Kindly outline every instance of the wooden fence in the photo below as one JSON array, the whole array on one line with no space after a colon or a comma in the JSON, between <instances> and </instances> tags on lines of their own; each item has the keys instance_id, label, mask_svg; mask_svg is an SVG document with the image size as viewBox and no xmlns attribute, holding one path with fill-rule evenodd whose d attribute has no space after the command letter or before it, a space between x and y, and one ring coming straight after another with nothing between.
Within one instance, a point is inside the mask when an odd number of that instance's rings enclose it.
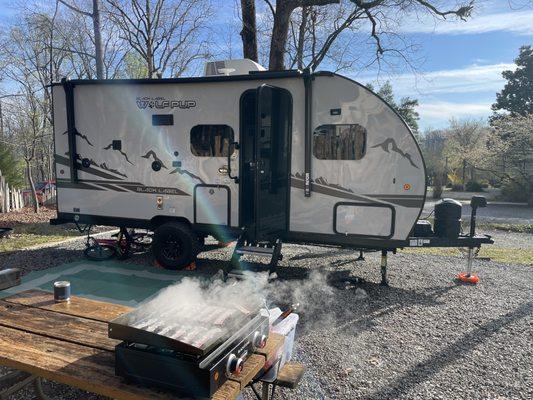
<instances>
[{"instance_id":1,"label":"wooden fence","mask_svg":"<svg viewBox=\"0 0 533 400\"><path fill-rule=\"evenodd\" d=\"M24 201L22 191L14 188L10 188L5 178L0 171L0 213L6 213L15 210L21 209L24 205Z\"/></svg>"}]
</instances>

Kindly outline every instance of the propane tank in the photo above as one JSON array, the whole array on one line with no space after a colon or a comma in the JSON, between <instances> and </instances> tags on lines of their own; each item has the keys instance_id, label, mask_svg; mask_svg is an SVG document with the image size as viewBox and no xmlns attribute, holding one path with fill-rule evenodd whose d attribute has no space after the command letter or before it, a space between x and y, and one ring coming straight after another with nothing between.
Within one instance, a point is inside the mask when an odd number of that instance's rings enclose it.
<instances>
[{"instance_id":1,"label":"propane tank","mask_svg":"<svg viewBox=\"0 0 533 400\"><path fill-rule=\"evenodd\" d=\"M459 236L461 229L461 223L462 205L456 200L445 198L435 204L435 219L434 228L435 234L439 237L453 239Z\"/></svg>"}]
</instances>

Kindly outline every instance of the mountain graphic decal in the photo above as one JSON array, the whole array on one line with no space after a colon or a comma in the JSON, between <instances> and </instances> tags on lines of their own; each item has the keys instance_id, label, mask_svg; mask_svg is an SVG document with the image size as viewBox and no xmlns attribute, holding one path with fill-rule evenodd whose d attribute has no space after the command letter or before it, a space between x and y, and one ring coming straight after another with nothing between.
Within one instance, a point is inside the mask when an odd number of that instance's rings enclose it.
<instances>
[{"instance_id":1,"label":"mountain graphic decal","mask_svg":"<svg viewBox=\"0 0 533 400\"><path fill-rule=\"evenodd\" d=\"M116 150L114 151L118 151L125 159L129 164L134 165L129 159L126 153L121 150ZM102 149L107 150L112 149L113 145L113 143L112 143Z\"/></svg>"},{"instance_id":2,"label":"mountain graphic decal","mask_svg":"<svg viewBox=\"0 0 533 400\"><path fill-rule=\"evenodd\" d=\"M75 133L75 135L80 137L86 141L89 145L94 147L95 146L91 143L86 135L82 134L76 130ZM68 131L64 131L62 135L64 135L68 133Z\"/></svg>"},{"instance_id":3,"label":"mountain graphic decal","mask_svg":"<svg viewBox=\"0 0 533 400\"><path fill-rule=\"evenodd\" d=\"M145 155L141 156L141 157L149 160L151 158L155 161L157 161L161 163L161 167L165 169L168 169L162 161L162 159L161 161L153 150L149 150Z\"/></svg>"},{"instance_id":4,"label":"mountain graphic decal","mask_svg":"<svg viewBox=\"0 0 533 400\"><path fill-rule=\"evenodd\" d=\"M413 162L412 157L409 153L402 151L397 145L394 139L390 138L388 138L383 142L373 146L371 147L374 148L381 147L385 152L390 153L390 151L392 151L399 154L404 158L408 160L412 166L418 169L420 168Z\"/></svg>"}]
</instances>

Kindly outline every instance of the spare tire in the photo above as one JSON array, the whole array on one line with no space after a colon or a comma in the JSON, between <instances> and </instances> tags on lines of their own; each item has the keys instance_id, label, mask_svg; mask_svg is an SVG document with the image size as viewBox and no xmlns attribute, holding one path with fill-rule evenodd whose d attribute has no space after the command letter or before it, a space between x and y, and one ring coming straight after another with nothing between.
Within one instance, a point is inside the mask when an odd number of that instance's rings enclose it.
<instances>
[{"instance_id":1,"label":"spare tire","mask_svg":"<svg viewBox=\"0 0 533 400\"><path fill-rule=\"evenodd\" d=\"M192 231L188 225L178 222L167 222L155 229L154 233L152 246L155 258L161 266L167 269L176 270L184 268L192 263L195 259L200 250L198 236Z\"/></svg>"}]
</instances>

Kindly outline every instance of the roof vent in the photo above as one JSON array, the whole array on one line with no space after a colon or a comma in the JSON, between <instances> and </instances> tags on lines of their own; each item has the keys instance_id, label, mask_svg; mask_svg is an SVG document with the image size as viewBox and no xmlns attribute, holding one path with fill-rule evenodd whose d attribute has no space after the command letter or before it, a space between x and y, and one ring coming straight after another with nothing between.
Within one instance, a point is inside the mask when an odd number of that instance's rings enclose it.
<instances>
[{"instance_id":1,"label":"roof vent","mask_svg":"<svg viewBox=\"0 0 533 400\"><path fill-rule=\"evenodd\" d=\"M259 64L251 60L247 59L239 59L237 60L228 60L207 62L205 65L204 76L212 76L247 75L253 71L265 71L266 69Z\"/></svg>"}]
</instances>

